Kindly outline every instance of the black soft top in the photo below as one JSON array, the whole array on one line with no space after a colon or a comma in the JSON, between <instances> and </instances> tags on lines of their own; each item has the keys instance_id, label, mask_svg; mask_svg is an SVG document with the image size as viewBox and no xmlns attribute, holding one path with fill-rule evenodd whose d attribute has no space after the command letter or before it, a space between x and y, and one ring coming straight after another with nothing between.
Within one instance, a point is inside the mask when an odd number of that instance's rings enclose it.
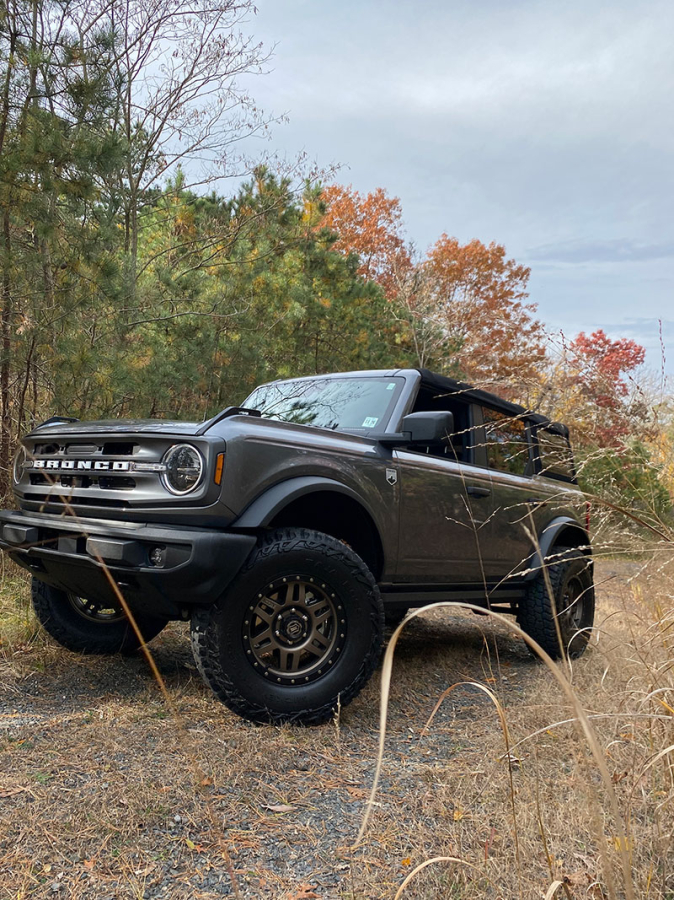
<instances>
[{"instance_id":1,"label":"black soft top","mask_svg":"<svg viewBox=\"0 0 674 900\"><path fill-rule=\"evenodd\" d=\"M502 412L512 417L526 418L538 426L568 438L568 428L560 423L552 422L544 415L528 411L525 407L505 400L497 395L474 387L470 385L445 376L440 375L423 368L419 368L423 386L442 393L457 393L473 402L479 403Z\"/></svg>"}]
</instances>

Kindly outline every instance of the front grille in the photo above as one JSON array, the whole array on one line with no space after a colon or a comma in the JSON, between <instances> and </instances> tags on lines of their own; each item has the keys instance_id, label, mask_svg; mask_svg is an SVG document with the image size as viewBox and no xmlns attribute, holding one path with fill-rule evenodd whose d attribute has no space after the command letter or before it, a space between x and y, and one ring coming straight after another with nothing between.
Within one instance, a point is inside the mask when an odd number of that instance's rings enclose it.
<instances>
[{"instance_id":1,"label":"front grille","mask_svg":"<svg viewBox=\"0 0 674 900\"><path fill-rule=\"evenodd\" d=\"M24 500L30 502L34 502L46 504L50 506L58 506L64 509L70 506L91 506L111 508L128 508L130 505L128 501L108 498L99 498L91 499L84 497L72 496L64 497L54 494L46 494L28 491L24 495Z\"/></svg>"},{"instance_id":2,"label":"front grille","mask_svg":"<svg viewBox=\"0 0 674 900\"><path fill-rule=\"evenodd\" d=\"M175 435L158 433L134 434L104 433L100 435L90 433L81 436L52 434L46 437L25 440L29 466L25 468L17 490L19 501L29 509L42 504L46 513L60 514L69 505L82 511L87 506L93 515L96 508L122 509L175 504L177 499L164 488L162 461L171 445L183 442ZM206 439L187 438L199 447L207 466L209 454ZM198 501L208 490L208 480L204 479L203 488L190 497L189 501Z\"/></svg>"},{"instance_id":3,"label":"front grille","mask_svg":"<svg viewBox=\"0 0 674 900\"><path fill-rule=\"evenodd\" d=\"M87 489L97 484L90 476L73 475L47 476L41 473L30 473L30 482L31 486L43 486L71 488L82 488ZM137 484L134 478L122 476L98 476L97 487L108 490L133 490Z\"/></svg>"},{"instance_id":4,"label":"front grille","mask_svg":"<svg viewBox=\"0 0 674 900\"><path fill-rule=\"evenodd\" d=\"M38 438L32 446L30 440L25 442L32 467L25 471L20 500L31 507L39 504L44 506L44 512L60 514L68 507L81 509L85 507L96 508L125 509L137 504L162 502L167 496L156 471L133 471L133 465L159 464L171 441L167 438L148 436L148 440L120 439L111 434L90 435L80 437L53 435L48 440ZM41 461L41 468L36 469L34 464Z\"/></svg>"}]
</instances>

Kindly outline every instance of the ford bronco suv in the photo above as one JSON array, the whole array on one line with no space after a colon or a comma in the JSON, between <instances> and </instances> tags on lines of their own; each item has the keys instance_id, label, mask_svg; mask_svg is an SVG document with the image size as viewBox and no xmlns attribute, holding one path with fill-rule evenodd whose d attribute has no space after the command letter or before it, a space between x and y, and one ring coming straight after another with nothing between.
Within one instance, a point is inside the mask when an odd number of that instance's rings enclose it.
<instances>
[{"instance_id":1,"label":"ford bronco suv","mask_svg":"<svg viewBox=\"0 0 674 900\"><path fill-rule=\"evenodd\" d=\"M216 695L238 714L255 721L318 723L352 700L372 674L380 657L385 623L399 621L407 609L440 600L469 601L485 608L515 613L520 626L553 657L581 655L588 641L594 615L592 560L584 500L577 487L567 428L486 392L424 370L408 369L323 375L273 382L257 388L240 407L230 407L203 424L154 420L84 421L54 417L25 436L14 462L13 482L20 509L0 511L0 546L33 575L32 604L43 627L66 648L87 654L129 651L158 634L170 619L189 620L197 667Z\"/></svg>"}]
</instances>

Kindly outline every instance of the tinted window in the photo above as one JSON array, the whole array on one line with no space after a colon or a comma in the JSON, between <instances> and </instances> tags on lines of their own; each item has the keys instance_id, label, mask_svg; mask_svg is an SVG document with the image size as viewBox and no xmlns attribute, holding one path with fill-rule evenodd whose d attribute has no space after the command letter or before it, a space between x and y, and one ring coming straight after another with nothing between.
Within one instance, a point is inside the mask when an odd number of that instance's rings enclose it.
<instances>
[{"instance_id":1,"label":"tinted window","mask_svg":"<svg viewBox=\"0 0 674 900\"><path fill-rule=\"evenodd\" d=\"M383 431L404 383L404 379L398 377L330 378L319 378L313 379L276 382L257 388L244 403L245 407L259 410L265 418L332 429L340 429L359 432L379 432Z\"/></svg>"},{"instance_id":2,"label":"tinted window","mask_svg":"<svg viewBox=\"0 0 674 900\"><path fill-rule=\"evenodd\" d=\"M563 436L539 428L537 432L538 451L542 475L569 481L575 481L575 472L572 453L567 439Z\"/></svg>"},{"instance_id":3,"label":"tinted window","mask_svg":"<svg viewBox=\"0 0 674 900\"><path fill-rule=\"evenodd\" d=\"M483 412L488 462L490 468L518 475L528 474L529 456L529 445L525 421L488 408L483 408Z\"/></svg>"}]
</instances>

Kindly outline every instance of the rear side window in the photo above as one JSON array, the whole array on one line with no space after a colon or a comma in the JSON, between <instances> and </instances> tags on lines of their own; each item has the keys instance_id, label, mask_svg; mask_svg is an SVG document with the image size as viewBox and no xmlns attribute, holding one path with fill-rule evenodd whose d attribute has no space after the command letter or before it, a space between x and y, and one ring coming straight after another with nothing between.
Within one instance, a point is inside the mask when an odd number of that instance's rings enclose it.
<instances>
[{"instance_id":1,"label":"rear side window","mask_svg":"<svg viewBox=\"0 0 674 900\"><path fill-rule=\"evenodd\" d=\"M528 433L526 425L523 420L507 415L498 411L483 407L482 409L485 432L487 457L489 468L517 475L528 475L531 471Z\"/></svg>"},{"instance_id":2,"label":"rear side window","mask_svg":"<svg viewBox=\"0 0 674 900\"><path fill-rule=\"evenodd\" d=\"M540 474L549 477L571 482L576 482L576 475L572 452L567 438L539 427L537 434L538 453L540 465Z\"/></svg>"}]
</instances>

